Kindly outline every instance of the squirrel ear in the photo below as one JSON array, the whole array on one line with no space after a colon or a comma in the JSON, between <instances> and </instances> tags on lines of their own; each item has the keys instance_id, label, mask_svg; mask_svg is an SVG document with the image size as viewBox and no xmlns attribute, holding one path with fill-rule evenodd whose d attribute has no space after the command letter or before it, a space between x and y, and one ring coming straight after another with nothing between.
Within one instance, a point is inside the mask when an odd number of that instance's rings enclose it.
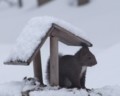
<instances>
[{"instance_id":1,"label":"squirrel ear","mask_svg":"<svg viewBox=\"0 0 120 96\"><path fill-rule=\"evenodd\" d=\"M82 56L83 55L87 54L87 53L89 49L87 46L82 46L81 51Z\"/></svg>"}]
</instances>

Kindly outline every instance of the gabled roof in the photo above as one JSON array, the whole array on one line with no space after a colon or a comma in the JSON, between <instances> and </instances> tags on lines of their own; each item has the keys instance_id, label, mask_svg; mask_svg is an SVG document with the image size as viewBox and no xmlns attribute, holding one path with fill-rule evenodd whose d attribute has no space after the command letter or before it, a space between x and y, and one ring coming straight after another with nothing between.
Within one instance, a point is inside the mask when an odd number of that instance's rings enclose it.
<instances>
[{"instance_id":1,"label":"gabled roof","mask_svg":"<svg viewBox=\"0 0 120 96\"><path fill-rule=\"evenodd\" d=\"M21 65L29 65L30 63L34 58L36 54L42 46L46 40L49 36L54 36L58 37L58 40L68 45L73 46L82 46L80 45L85 44L89 47L93 46L92 45L92 44L81 36L78 36L72 32L66 28L64 26L64 29L62 25L62 28L60 24L62 24L61 22L57 24L56 22L51 22L51 26L50 26L45 34L45 35L42 36L42 38L39 38L42 40L37 40L37 44L35 41L35 45L34 42L31 41L31 42L27 42L30 41L29 38L27 39L26 37L26 41L21 38L18 39L18 42L20 41L20 45L19 43L17 44L17 48L13 49L13 51L10 55L10 56L6 62L4 63L6 64ZM27 48L31 47L33 49L30 49L30 53L26 53L27 51L28 50L23 47L20 46L24 46L24 45L28 47L25 48ZM32 35L27 34L29 35L26 34L28 33L24 34L23 33L25 32L23 32L22 35L31 36ZM35 35L33 32L32 34L36 36L39 34ZM21 57L20 57L21 55L26 55ZM25 43L22 45L22 44L24 41ZM29 31L31 31L30 28ZM33 37L35 36L31 37L34 39ZM24 53L24 54L21 53L25 52ZM50 19L49 17L48 19ZM43 28L42 26L41 28ZM39 31L41 31L40 29ZM30 43L34 43L32 44Z\"/></svg>"}]
</instances>

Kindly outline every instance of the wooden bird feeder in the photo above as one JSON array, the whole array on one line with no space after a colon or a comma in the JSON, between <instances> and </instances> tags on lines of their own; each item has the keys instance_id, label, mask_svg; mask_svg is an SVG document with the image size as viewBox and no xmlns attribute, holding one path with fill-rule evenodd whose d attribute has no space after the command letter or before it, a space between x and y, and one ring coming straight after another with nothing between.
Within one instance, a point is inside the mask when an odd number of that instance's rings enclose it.
<instances>
[{"instance_id":1,"label":"wooden bird feeder","mask_svg":"<svg viewBox=\"0 0 120 96\"><path fill-rule=\"evenodd\" d=\"M50 72L51 70L50 75L50 82L52 86L56 86L59 85L59 71L58 60L59 62L58 57L58 41L59 41L65 44L72 46L82 46L80 45L85 44L89 47L93 46L92 45L89 41L85 40L85 39L78 36L77 36L71 32L60 26L56 24L52 24L52 26L43 38L42 39L40 43L39 41L39 44L34 51L34 52L29 58L27 61L28 62L25 62L21 60L18 61L18 60L13 61L5 62L5 64L20 65L29 65L33 60L34 72L34 77L38 78L41 84L43 84L42 70L41 63L41 55L40 50L42 46L48 37L50 37Z\"/></svg>"}]
</instances>

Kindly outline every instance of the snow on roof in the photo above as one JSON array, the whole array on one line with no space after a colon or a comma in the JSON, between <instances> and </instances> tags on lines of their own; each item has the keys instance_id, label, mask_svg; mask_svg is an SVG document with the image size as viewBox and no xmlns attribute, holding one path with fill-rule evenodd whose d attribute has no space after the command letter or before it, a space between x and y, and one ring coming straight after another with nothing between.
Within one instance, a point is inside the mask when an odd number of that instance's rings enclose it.
<instances>
[{"instance_id":1,"label":"snow on roof","mask_svg":"<svg viewBox=\"0 0 120 96\"><path fill-rule=\"evenodd\" d=\"M53 23L57 24L62 27L71 32L74 32L72 33L86 39L87 41L86 37L87 39L85 32L82 31L69 23L59 19L52 17L44 16L42 17L36 17L30 20L18 38L16 42L16 44L13 49L12 49L10 54L6 61L8 62L11 61L21 60L26 62L33 53L35 49L39 44L41 41L41 39L44 35L45 37L46 32L48 32L50 28L51 28Z\"/></svg>"}]
</instances>

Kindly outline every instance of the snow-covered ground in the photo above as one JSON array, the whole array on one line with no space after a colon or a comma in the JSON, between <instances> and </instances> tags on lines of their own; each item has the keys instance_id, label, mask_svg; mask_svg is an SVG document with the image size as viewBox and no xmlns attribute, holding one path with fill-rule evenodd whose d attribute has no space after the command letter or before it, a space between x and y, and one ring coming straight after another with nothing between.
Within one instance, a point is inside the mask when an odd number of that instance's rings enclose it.
<instances>
[{"instance_id":1,"label":"snow-covered ground","mask_svg":"<svg viewBox=\"0 0 120 96\"><path fill-rule=\"evenodd\" d=\"M87 92L86 90L82 89L78 90L80 89L67 89L61 88L63 89L58 89L57 87L55 88L51 88L49 87L40 89L36 91L32 91L28 94L30 94L30 96L69 96L67 95L72 96L120 96L120 86L106 86L104 87L91 90L93 91ZM11 82L3 84L1 84L0 89L0 96L21 96L21 92L24 92L23 89L25 86L24 87L24 82L20 81L22 82ZM34 88L34 86L30 86L28 87Z\"/></svg>"},{"instance_id":2,"label":"snow-covered ground","mask_svg":"<svg viewBox=\"0 0 120 96\"><path fill-rule=\"evenodd\" d=\"M120 94L119 89L120 91L120 87L118 86L111 86L113 87L109 86L104 87L99 89L96 89L91 92L87 92L84 90L79 90L75 89L71 90L63 89L55 91L57 90L46 90L41 92L39 91L38 93L38 91L30 93L31 96L42 96L40 95L45 96L53 96L54 93L54 96L119 96Z\"/></svg>"},{"instance_id":3,"label":"snow-covered ground","mask_svg":"<svg viewBox=\"0 0 120 96\"><path fill-rule=\"evenodd\" d=\"M35 0L31 0L31 2L28 1L30 0L24 0L24 8L19 9L17 6L11 7L4 3L0 4L0 58L0 96L15 96L14 93L18 93L16 96L20 96L18 95L21 90L21 82L15 82L18 81L22 81L23 77L27 76L29 77L33 77L33 71L32 64L29 66L13 66L3 65L3 62L10 52L11 49L16 41L15 41L26 24L32 17L45 16L45 15L57 17L67 21L78 27L86 32L94 45L91 49L91 50L96 56L98 63L99 64L92 68L88 68L86 86L89 88L101 88L94 91L101 92L106 95L102 95L104 96L120 96L120 87L116 85L120 85L120 80L119 76L120 70L119 60L120 54L120 26L119 28L120 22L120 1L118 0L93 0L88 4L84 6L79 7L73 6L69 6L68 0L54 0L39 8L36 7L36 3ZM46 82L45 77L46 62L49 56L49 38L42 48L42 62L43 66L44 76L45 84ZM64 54L74 54L79 48L80 47L75 47L67 46L61 43L59 45L59 51ZM87 94L87 93L83 91L80 96L89 96L87 95L82 95L83 94ZM39 96L35 94L39 93L38 92L34 92L36 93L31 93L32 96ZM45 94L44 90L43 92L38 94ZM61 93L65 93L63 89ZM5 83L7 82L11 82L12 80L12 83ZM78 91L76 90L75 90L77 95ZM106 86L109 85L108 87L104 87L102 86ZM12 85L12 89L10 91L10 89ZM94 94L90 96L96 96ZM8 88L7 90L6 92L6 88ZM98 93L97 96L99 96ZM54 93L55 94L58 92Z\"/></svg>"}]
</instances>

